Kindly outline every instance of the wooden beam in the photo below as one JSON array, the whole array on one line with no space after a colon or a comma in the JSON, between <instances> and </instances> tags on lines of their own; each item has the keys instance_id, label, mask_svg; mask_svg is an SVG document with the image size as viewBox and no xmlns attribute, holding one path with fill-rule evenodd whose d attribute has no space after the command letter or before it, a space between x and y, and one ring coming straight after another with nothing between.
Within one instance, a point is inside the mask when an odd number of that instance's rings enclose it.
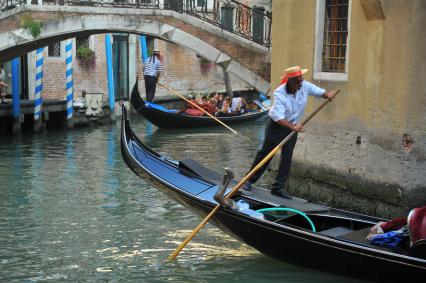
<instances>
[{"instance_id":1,"label":"wooden beam","mask_svg":"<svg viewBox=\"0 0 426 283\"><path fill-rule=\"evenodd\" d=\"M378 20L383 20L386 18L385 17L380 0L360 0L361 5L365 16L367 20L367 21Z\"/></svg>"}]
</instances>

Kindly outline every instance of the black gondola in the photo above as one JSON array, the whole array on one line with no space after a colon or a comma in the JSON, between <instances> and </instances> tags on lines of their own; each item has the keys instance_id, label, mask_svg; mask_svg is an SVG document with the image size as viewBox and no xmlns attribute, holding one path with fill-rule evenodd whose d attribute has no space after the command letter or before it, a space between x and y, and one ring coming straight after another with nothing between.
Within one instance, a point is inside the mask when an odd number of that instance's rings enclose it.
<instances>
[{"instance_id":1,"label":"black gondola","mask_svg":"<svg viewBox=\"0 0 426 283\"><path fill-rule=\"evenodd\" d=\"M131 94L131 103L134 109L152 123L160 128L187 128L211 126L216 126L220 125L219 123L210 117L206 116L193 116L163 111L163 110L151 107L147 107L147 105L140 95L138 88L138 84L136 82ZM216 117L219 120L226 124L231 124L252 121L259 119L266 116L269 110L260 110L262 111L248 112L240 115L236 115Z\"/></svg>"},{"instance_id":2,"label":"black gondola","mask_svg":"<svg viewBox=\"0 0 426 283\"><path fill-rule=\"evenodd\" d=\"M225 206L220 208L210 221L223 231L269 256L290 263L372 280L405 282L411 278L426 278L426 259L413 256L407 248L395 249L371 245L365 238L371 227L381 219L319 205L297 198L289 200L274 196L264 189L255 187L253 196L248 196L237 193L233 196L232 202L238 205L237 209ZM229 187L220 185L224 182L222 176L191 159L177 161L164 157L147 146L137 138L130 126L126 109L123 105L121 148L123 159L132 171L164 193L177 200L203 217L207 215L217 204L215 195L223 186L229 191ZM275 210L266 214L259 212L262 208Z\"/></svg>"}]
</instances>

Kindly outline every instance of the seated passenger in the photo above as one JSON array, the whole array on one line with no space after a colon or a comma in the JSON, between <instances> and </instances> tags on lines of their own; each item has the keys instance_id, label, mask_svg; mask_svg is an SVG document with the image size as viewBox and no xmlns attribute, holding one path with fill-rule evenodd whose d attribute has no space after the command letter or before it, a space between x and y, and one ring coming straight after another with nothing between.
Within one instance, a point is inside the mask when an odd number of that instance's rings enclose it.
<instances>
[{"instance_id":1,"label":"seated passenger","mask_svg":"<svg viewBox=\"0 0 426 283\"><path fill-rule=\"evenodd\" d=\"M224 100L223 94L218 94L216 106L217 109L218 107L219 111L223 108L222 107Z\"/></svg>"},{"instance_id":2,"label":"seated passenger","mask_svg":"<svg viewBox=\"0 0 426 283\"><path fill-rule=\"evenodd\" d=\"M203 102L203 97L199 94L197 94L195 100L198 106L199 104L199 106L203 105L204 101Z\"/></svg>"},{"instance_id":3,"label":"seated passenger","mask_svg":"<svg viewBox=\"0 0 426 283\"><path fill-rule=\"evenodd\" d=\"M183 113L186 114L193 116L202 116L207 114L203 111L209 112L207 113L214 115L217 111L215 107L213 106L211 102L204 98L200 95L197 95L195 100L189 100L195 104L188 103L187 108ZM198 107L199 107L204 110L204 111L200 110ZM197 107L195 105L199 106Z\"/></svg>"},{"instance_id":4,"label":"seated passenger","mask_svg":"<svg viewBox=\"0 0 426 283\"><path fill-rule=\"evenodd\" d=\"M231 112L234 113L241 113L241 114L245 112L245 108L247 104L244 98L239 95L241 94L237 93L236 93L232 99L231 108Z\"/></svg>"},{"instance_id":5,"label":"seated passenger","mask_svg":"<svg viewBox=\"0 0 426 283\"><path fill-rule=\"evenodd\" d=\"M216 92L214 92L210 94L209 99L214 98L216 101L218 99L218 95L220 95Z\"/></svg>"},{"instance_id":6,"label":"seated passenger","mask_svg":"<svg viewBox=\"0 0 426 283\"><path fill-rule=\"evenodd\" d=\"M230 104L230 97L226 97L223 101L222 106L220 110L217 115L220 116L225 116L230 114L231 113Z\"/></svg>"},{"instance_id":7,"label":"seated passenger","mask_svg":"<svg viewBox=\"0 0 426 283\"><path fill-rule=\"evenodd\" d=\"M261 109L255 102L249 102L248 104L247 102L246 109L246 110L252 112L257 111Z\"/></svg>"},{"instance_id":8,"label":"seated passenger","mask_svg":"<svg viewBox=\"0 0 426 283\"><path fill-rule=\"evenodd\" d=\"M202 99L200 95L197 95L195 99L194 100L191 94L189 97L189 101L186 106L186 109L184 109L180 112L183 114L189 115L192 116L203 116L204 114L204 112L199 109L194 105L196 105L200 107L202 106ZM201 101L201 105L200 103Z\"/></svg>"},{"instance_id":9,"label":"seated passenger","mask_svg":"<svg viewBox=\"0 0 426 283\"><path fill-rule=\"evenodd\" d=\"M215 115L215 114L217 111L216 107L215 106L214 98L212 98L213 102L209 100L205 100L202 106L201 106L204 110L210 114Z\"/></svg>"},{"instance_id":10,"label":"seated passenger","mask_svg":"<svg viewBox=\"0 0 426 283\"><path fill-rule=\"evenodd\" d=\"M404 235L409 235L410 241L409 245L411 254L418 257L426 258L426 206L425 206L411 210L407 218L403 217L394 219L386 222L380 222L373 226L367 238L369 240L374 244L394 246L398 245L401 242Z\"/></svg>"}]
</instances>

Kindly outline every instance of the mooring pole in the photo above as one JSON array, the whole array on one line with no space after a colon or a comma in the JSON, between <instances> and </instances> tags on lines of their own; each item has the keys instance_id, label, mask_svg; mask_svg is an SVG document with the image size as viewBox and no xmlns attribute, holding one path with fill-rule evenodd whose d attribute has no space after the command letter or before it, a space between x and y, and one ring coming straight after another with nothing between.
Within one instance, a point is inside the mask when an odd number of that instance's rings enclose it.
<instances>
[{"instance_id":1,"label":"mooring pole","mask_svg":"<svg viewBox=\"0 0 426 283\"><path fill-rule=\"evenodd\" d=\"M115 94L114 83L113 70L112 49L112 44L111 35L106 33L105 38L105 47L107 66L107 71L108 91L110 115L111 122L116 120L115 113Z\"/></svg>"},{"instance_id":2,"label":"mooring pole","mask_svg":"<svg viewBox=\"0 0 426 283\"><path fill-rule=\"evenodd\" d=\"M19 82L20 66L20 57L17 57L12 60L12 109L13 123L12 134L13 136L20 135L21 133L21 126L20 99Z\"/></svg>"},{"instance_id":3,"label":"mooring pole","mask_svg":"<svg viewBox=\"0 0 426 283\"><path fill-rule=\"evenodd\" d=\"M73 78L72 57L72 39L66 40L66 94L67 108L66 106L67 120L67 128L70 129L74 128L73 109Z\"/></svg>"},{"instance_id":4,"label":"mooring pole","mask_svg":"<svg viewBox=\"0 0 426 283\"><path fill-rule=\"evenodd\" d=\"M140 39L141 53L142 59L142 63L144 63L148 57L147 49L146 36L142 35L141 34Z\"/></svg>"},{"instance_id":5,"label":"mooring pole","mask_svg":"<svg viewBox=\"0 0 426 283\"><path fill-rule=\"evenodd\" d=\"M39 48L36 52L36 71L35 78L34 101L34 130L35 132L39 132L42 126L42 121L41 117L42 113L42 98L41 94L43 86L42 82L43 76L43 69L42 71L43 63L43 52L44 48Z\"/></svg>"}]
</instances>

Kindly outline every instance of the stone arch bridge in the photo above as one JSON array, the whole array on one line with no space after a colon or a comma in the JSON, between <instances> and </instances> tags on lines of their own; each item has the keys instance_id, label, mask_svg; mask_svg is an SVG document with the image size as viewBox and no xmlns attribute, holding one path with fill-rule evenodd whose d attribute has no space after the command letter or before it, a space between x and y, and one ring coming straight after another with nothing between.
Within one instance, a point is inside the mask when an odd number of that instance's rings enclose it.
<instances>
[{"instance_id":1,"label":"stone arch bridge","mask_svg":"<svg viewBox=\"0 0 426 283\"><path fill-rule=\"evenodd\" d=\"M210 61L220 65L226 70L251 85L256 89L265 93L270 92L270 61L269 48L224 30L217 26L190 15L170 10L98 7L47 5L30 5L23 4L0 12L0 58L4 61L37 49L58 41L78 36L114 32L122 32L151 35L160 39L175 43L191 50ZM20 27L21 20L29 15L35 21L43 22L41 33L36 39L26 30Z\"/></svg>"}]
</instances>

